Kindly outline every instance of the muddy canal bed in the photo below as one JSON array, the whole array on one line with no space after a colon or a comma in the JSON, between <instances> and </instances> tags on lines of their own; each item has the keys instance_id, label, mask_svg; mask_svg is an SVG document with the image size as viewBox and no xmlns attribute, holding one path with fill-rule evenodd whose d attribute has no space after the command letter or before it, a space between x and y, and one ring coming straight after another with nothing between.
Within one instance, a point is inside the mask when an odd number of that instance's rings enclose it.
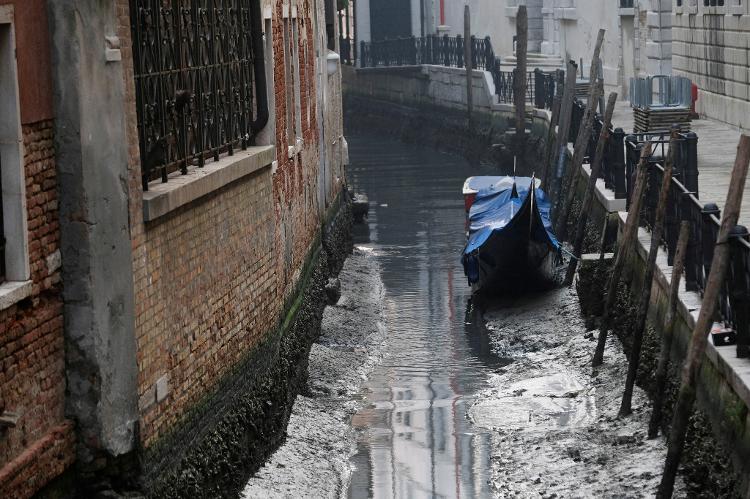
<instances>
[{"instance_id":1,"label":"muddy canal bed","mask_svg":"<svg viewBox=\"0 0 750 499\"><path fill-rule=\"evenodd\" d=\"M341 297L336 305L326 307L323 318L321 336L312 348L309 363L308 392L297 397L287 430L286 441L246 485L242 498L338 498L347 490L350 473L349 458L355 451L356 434L350 423L351 417L361 406L360 389L371 370L380 361L382 348L386 343L386 333L382 319L383 288L378 263L369 249L355 248L354 253L348 258L340 275Z\"/></svg>"},{"instance_id":2,"label":"muddy canal bed","mask_svg":"<svg viewBox=\"0 0 750 499\"><path fill-rule=\"evenodd\" d=\"M636 386L633 401L633 414L626 418L617 418L628 363L618 339L610 335L603 367L592 373L591 358L596 342L596 332L587 332L580 314L577 295L570 289L555 289L546 292L527 294L493 304L484 315L492 340L492 349L515 360L489 377L490 388L483 391L469 410L469 417L475 425L492 429L492 492L498 497L653 497L659 482L666 452L666 444L663 438L648 440L645 436L651 404L642 390ZM675 497L682 496L683 484L677 483Z\"/></svg>"},{"instance_id":3,"label":"muddy canal bed","mask_svg":"<svg viewBox=\"0 0 750 499\"><path fill-rule=\"evenodd\" d=\"M493 170L447 155L381 138L351 136L349 178L356 190L365 191L371 200L368 221L355 227L355 252L342 271L342 301L326 309L321 340L311 350L309 392L297 397L285 444L246 487L244 497L434 498L489 497L650 497L658 484L666 450L664 439L645 439L650 406L643 392L636 387L633 415L625 419L616 418L628 365L616 336L609 341L605 365L593 374L590 365L597 334L586 330L575 291L547 286L481 301L471 296L460 263L465 218L461 187L467 175L492 174Z\"/></svg>"}]
</instances>

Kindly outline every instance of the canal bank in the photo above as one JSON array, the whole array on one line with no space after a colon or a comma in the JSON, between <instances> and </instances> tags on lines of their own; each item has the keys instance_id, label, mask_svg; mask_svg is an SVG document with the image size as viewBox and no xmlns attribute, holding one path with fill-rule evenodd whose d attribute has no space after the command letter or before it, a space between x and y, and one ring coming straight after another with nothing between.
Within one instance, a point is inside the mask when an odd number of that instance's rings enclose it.
<instances>
[{"instance_id":1,"label":"canal bank","mask_svg":"<svg viewBox=\"0 0 750 499\"><path fill-rule=\"evenodd\" d=\"M346 489L350 475L349 456L354 452L356 436L350 424L351 417L359 409L361 402L358 396L362 383L380 359L386 333L382 318L383 288L378 261L368 248L355 248L352 255L347 259L340 274L341 296L337 303L326 307L323 314L320 336L311 347L308 365L307 384L295 401L285 434L284 442L247 484L242 493L244 498L321 497L339 497Z\"/></svg>"}]
</instances>

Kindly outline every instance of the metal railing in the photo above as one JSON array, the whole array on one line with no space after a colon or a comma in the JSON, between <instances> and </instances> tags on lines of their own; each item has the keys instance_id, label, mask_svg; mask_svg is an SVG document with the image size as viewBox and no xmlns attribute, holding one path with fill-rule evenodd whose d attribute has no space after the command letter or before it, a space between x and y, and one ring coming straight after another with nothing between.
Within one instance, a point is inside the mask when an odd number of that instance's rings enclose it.
<instances>
[{"instance_id":1,"label":"metal railing","mask_svg":"<svg viewBox=\"0 0 750 499\"><path fill-rule=\"evenodd\" d=\"M623 129L610 127L610 137L604 150L600 175L604 181L607 188L615 192L615 199L628 199L632 188L626 160L626 154L624 144L626 134ZM596 113L590 136L587 142L584 160L590 163L595 153L602 129L604 125L602 117ZM576 142L585 112L585 104L577 99L573 105L571 115L571 125L569 131L568 142Z\"/></svg>"},{"instance_id":2,"label":"metal railing","mask_svg":"<svg viewBox=\"0 0 750 499\"><path fill-rule=\"evenodd\" d=\"M673 165L673 176L669 195L662 242L667 250L669 266L673 264L681 221L689 221L691 231L685 263L685 289L703 294L710 270L722 214L715 203L705 203L699 199L697 145L698 137L694 132L678 133ZM652 145L652 155L649 163L647 184L641 221L648 229L653 227L660 188L664 172L664 162L669 152L670 132L625 134L621 128L615 128L611 133L603 159L601 174L607 188L614 190L616 199L625 199L629 208L636 168L645 142L650 141ZM750 358L750 237L745 226L736 226L731 239L731 258L729 271L719 299L719 315L724 324L737 332L737 355ZM585 104L577 100L572 109L569 142L575 142L585 111ZM604 123L597 113L587 147L589 162L595 150Z\"/></svg>"},{"instance_id":3,"label":"metal railing","mask_svg":"<svg viewBox=\"0 0 750 499\"><path fill-rule=\"evenodd\" d=\"M685 260L685 286L688 291L695 291L703 295L710 271L721 221L721 211L715 203L701 201L698 194L697 135L693 132L678 135L673 166L673 176L669 193L662 242L668 253L668 262L671 266L675 255L680 222L687 221L690 225L691 233ZM750 349L750 251L750 239L746 227L736 226L730 239L731 249L730 268L719 298L719 319L737 332L737 355L747 357ZM656 136L646 134L630 135L625 140L630 172L634 169L645 140L650 140L657 148L649 163L642 219L643 225L649 228L653 227L660 188L664 173L664 162L669 148L669 133Z\"/></svg>"},{"instance_id":4,"label":"metal railing","mask_svg":"<svg viewBox=\"0 0 750 499\"><path fill-rule=\"evenodd\" d=\"M143 189L147 191L149 181L159 179L165 183L170 173L180 170L184 175L191 166L202 167L207 159L218 160L221 154L232 154L235 148L247 148L249 141L254 111L254 61L252 33L253 0L228 0L217 4L211 0L130 0L134 56L134 65Z\"/></svg>"},{"instance_id":5,"label":"metal railing","mask_svg":"<svg viewBox=\"0 0 750 499\"><path fill-rule=\"evenodd\" d=\"M440 37L435 34L423 37L409 37L360 43L360 53L361 67L389 67L427 64L461 68L465 67L464 55L465 41L460 35L453 37L446 35ZM492 76L499 103L514 103L514 87L515 71L500 71L500 59L496 57L489 37L477 38L472 36L470 40L471 46L471 68L489 71ZM526 101L540 108L551 109L556 89L555 73L547 73L537 70L527 73Z\"/></svg>"},{"instance_id":6,"label":"metal railing","mask_svg":"<svg viewBox=\"0 0 750 499\"><path fill-rule=\"evenodd\" d=\"M406 37L369 42L360 42L361 67L395 66L431 64L453 67L464 67L464 48L465 40L459 35L453 37L446 35L441 37L436 35L430 35L423 37ZM472 36L470 40L472 47L472 68L490 70L494 68L496 61L489 37L480 40Z\"/></svg>"}]
</instances>

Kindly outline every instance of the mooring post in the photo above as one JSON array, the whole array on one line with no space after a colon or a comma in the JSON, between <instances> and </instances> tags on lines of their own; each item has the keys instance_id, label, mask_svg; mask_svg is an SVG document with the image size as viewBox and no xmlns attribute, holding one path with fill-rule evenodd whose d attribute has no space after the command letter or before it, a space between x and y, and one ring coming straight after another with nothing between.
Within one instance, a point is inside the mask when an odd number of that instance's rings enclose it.
<instances>
[{"instance_id":1,"label":"mooring post","mask_svg":"<svg viewBox=\"0 0 750 499\"><path fill-rule=\"evenodd\" d=\"M668 198L671 185L675 152L678 142L678 130L673 129L671 136L668 156L665 162L663 176L657 204L649 251L646 264L646 270L639 300L634 328L625 387L618 416L624 417L632 414L632 396L639 363L650 300L657 257L664 229Z\"/></svg>"},{"instance_id":2,"label":"mooring post","mask_svg":"<svg viewBox=\"0 0 750 499\"><path fill-rule=\"evenodd\" d=\"M674 329L676 322L676 312L679 295L680 284L685 266L685 260L690 233L690 225L689 221L683 221L680 226L676 252L671 278L665 322L665 327L661 339L661 345L655 378L655 392L652 413L649 423L648 438L655 438L658 434L658 430L661 424L668 368Z\"/></svg>"},{"instance_id":3,"label":"mooring post","mask_svg":"<svg viewBox=\"0 0 750 499\"><path fill-rule=\"evenodd\" d=\"M466 90L468 126L470 133L473 129L473 122L472 118L473 110L473 75L472 58L471 35L470 9L468 5L465 5L464 12L464 60L466 68L466 76L467 88Z\"/></svg>"},{"instance_id":4,"label":"mooring post","mask_svg":"<svg viewBox=\"0 0 750 499\"><path fill-rule=\"evenodd\" d=\"M564 283L567 286L572 285L578 262L581 255L586 226L589 212L594 195L597 180L601 171L604 153L608 145L612 117L617 99L617 92L612 92L609 97L605 112L604 121L592 163L589 179L584 197L575 235L573 242L573 256L570 260L567 271Z\"/></svg>"},{"instance_id":5,"label":"mooring post","mask_svg":"<svg viewBox=\"0 0 750 499\"><path fill-rule=\"evenodd\" d=\"M738 219L750 161L750 136L742 135L739 142L736 159L733 168L719 233L716 242L713 259L700 310L691 338L686 359L684 364L681 383L675 407L670 431L668 451L662 478L657 494L661 498L670 498L673 492L674 482L684 446L684 442L689 418L692 412L696 395L697 375L704 359L709 330L717 307L719 295L723 286L728 266L730 234Z\"/></svg>"},{"instance_id":6,"label":"mooring post","mask_svg":"<svg viewBox=\"0 0 750 499\"><path fill-rule=\"evenodd\" d=\"M636 239L641 207L645 188L647 170L651 153L651 143L647 141L642 150L637 168L635 185L621 243L617 245L615 259L612 271L607 282L607 292L596 349L592 361L592 367L599 367L602 363L611 317L611 313L616 297L617 287L624 267L625 261Z\"/></svg>"},{"instance_id":7,"label":"mooring post","mask_svg":"<svg viewBox=\"0 0 750 499\"><path fill-rule=\"evenodd\" d=\"M574 154L570 169L566 176L565 184L567 187L565 201L558 215L556 230L557 236L562 240L565 236L569 214L575 194L575 180L581 167L587 147L596 113L596 106L603 91L603 79L599 77L600 52L604 39L605 30L600 28L594 50L590 71L590 90L583 121L579 129L574 148Z\"/></svg>"},{"instance_id":8,"label":"mooring post","mask_svg":"<svg viewBox=\"0 0 750 499\"><path fill-rule=\"evenodd\" d=\"M568 61L566 69L565 80L561 105L558 132L556 137L555 146L551 156L551 170L554 174L555 178L559 179L562 174L565 155L567 147L573 102L575 95L575 88L577 73L577 67L573 61ZM557 193L561 192L558 184L556 188ZM552 186L547 185L549 191ZM549 192L550 196L553 193Z\"/></svg>"},{"instance_id":9,"label":"mooring post","mask_svg":"<svg viewBox=\"0 0 750 499\"><path fill-rule=\"evenodd\" d=\"M543 158L543 173L541 178L544 186L548 193L550 193L550 185L551 157L556 148L557 139L555 138L556 129L560 120L562 97L562 92L564 88L564 72L558 69L555 74L555 79L556 83L552 106L551 117L547 137L545 144L545 150Z\"/></svg>"},{"instance_id":10,"label":"mooring post","mask_svg":"<svg viewBox=\"0 0 750 499\"><path fill-rule=\"evenodd\" d=\"M526 104L527 82L527 66L528 24L527 9L525 5L519 5L516 17L516 32L517 36L516 51L516 67L514 77L515 132L516 144L516 148L515 155L523 162L524 144L525 146L526 115L525 111Z\"/></svg>"},{"instance_id":11,"label":"mooring post","mask_svg":"<svg viewBox=\"0 0 750 499\"><path fill-rule=\"evenodd\" d=\"M695 193L695 196L698 197L698 170L697 147L698 138L697 134L693 132L688 132L685 137L686 146L685 147L686 157L684 162L683 184L688 191Z\"/></svg>"},{"instance_id":12,"label":"mooring post","mask_svg":"<svg viewBox=\"0 0 750 499\"><path fill-rule=\"evenodd\" d=\"M612 139L613 152L612 165L609 166L613 172L614 183L615 199L623 199L627 196L626 185L625 146L625 133L623 129L618 127L614 131Z\"/></svg>"},{"instance_id":13,"label":"mooring post","mask_svg":"<svg viewBox=\"0 0 750 499\"><path fill-rule=\"evenodd\" d=\"M748 244L749 238L748 230L745 226L736 225L731 234L731 261L730 266L732 278L729 283L729 297L737 339L736 353L738 358L745 358L750 357L750 274L750 253Z\"/></svg>"}]
</instances>

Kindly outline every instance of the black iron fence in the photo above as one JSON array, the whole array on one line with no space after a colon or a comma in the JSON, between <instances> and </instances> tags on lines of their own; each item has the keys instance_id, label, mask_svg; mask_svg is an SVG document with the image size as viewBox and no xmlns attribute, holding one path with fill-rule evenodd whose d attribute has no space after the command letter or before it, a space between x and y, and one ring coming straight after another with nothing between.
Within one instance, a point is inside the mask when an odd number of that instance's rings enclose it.
<instances>
[{"instance_id":1,"label":"black iron fence","mask_svg":"<svg viewBox=\"0 0 750 499\"><path fill-rule=\"evenodd\" d=\"M436 35L429 35L424 37L406 37L369 42L361 42L360 46L361 66L366 67L432 64L454 67L464 67L464 61L465 39L459 35L454 37L446 35L441 37ZM494 68L496 61L489 37L480 40L472 36L470 40L472 47L472 68L490 70Z\"/></svg>"},{"instance_id":2,"label":"black iron fence","mask_svg":"<svg viewBox=\"0 0 750 499\"><path fill-rule=\"evenodd\" d=\"M169 174L178 170L185 174L190 166L202 167L207 159L218 160L221 154L232 154L236 148L246 148L250 137L254 111L254 90L253 17L255 13L254 0L130 0L139 135L144 190L148 189L149 181L159 179L166 183Z\"/></svg>"},{"instance_id":3,"label":"black iron fence","mask_svg":"<svg viewBox=\"0 0 750 499\"><path fill-rule=\"evenodd\" d=\"M674 156L673 177L669 194L662 242L668 253L668 262L671 266L675 255L680 222L686 221L690 224L691 232L685 263L685 285L687 290L703 294L710 271L721 221L721 211L715 203L701 201L698 194L697 135L692 133L678 134ZM719 320L737 332L737 356L747 357L750 352L750 238L746 227L736 226L730 239L731 253L730 267L719 300ZM669 133L655 135L646 134L630 135L625 139L628 161L628 171L633 172L645 140L650 140L656 149L649 163L642 221L646 227L653 227L660 188L664 173L664 163L669 147Z\"/></svg>"},{"instance_id":4,"label":"black iron fence","mask_svg":"<svg viewBox=\"0 0 750 499\"><path fill-rule=\"evenodd\" d=\"M689 221L691 232L685 263L685 285L687 290L703 294L709 273L720 226L721 212L716 204L700 201L698 193L698 136L692 132L678 134L673 159L673 177L669 195L662 243L667 251L670 266L675 256L680 222ZM649 162L647 186L641 222L648 228L653 227L660 188L664 172L664 163L669 152L670 132L627 134L620 128L615 128L611 133L603 159L601 174L607 188L614 191L616 199L625 199L628 207L634 184L636 169L646 140L652 143L652 155ZM730 267L720 298L718 319L737 332L737 352L739 357L750 357L750 236L745 226L737 226L732 233ZM585 104L577 100L573 107L568 141L575 143L585 111ZM595 151L603 124L602 118L597 113L587 147L586 155L590 160Z\"/></svg>"},{"instance_id":5,"label":"black iron fence","mask_svg":"<svg viewBox=\"0 0 750 499\"><path fill-rule=\"evenodd\" d=\"M604 150L600 175L608 189L614 191L616 199L628 199L632 188L632 180L629 172L630 162L626 161L626 151L624 146L626 135L623 129L610 127L610 137ZM597 114L594 120L591 133L587 142L584 160L590 163L595 153L602 129L604 126L603 117ZM576 142L585 111L585 105L580 100L576 100L573 105L571 115L571 125L569 131L568 142Z\"/></svg>"},{"instance_id":6,"label":"black iron fence","mask_svg":"<svg viewBox=\"0 0 750 499\"><path fill-rule=\"evenodd\" d=\"M360 53L361 67L385 67L430 64L461 68L465 67L465 39L459 35L454 37L430 35L423 37L409 37L360 43ZM492 76L499 103L514 103L514 71L501 71L500 60L496 57L489 37L479 38L472 36L470 40L471 46L471 68L489 71ZM556 88L555 81L555 73L547 73L537 70L527 73L526 101L540 108L551 109Z\"/></svg>"}]
</instances>

